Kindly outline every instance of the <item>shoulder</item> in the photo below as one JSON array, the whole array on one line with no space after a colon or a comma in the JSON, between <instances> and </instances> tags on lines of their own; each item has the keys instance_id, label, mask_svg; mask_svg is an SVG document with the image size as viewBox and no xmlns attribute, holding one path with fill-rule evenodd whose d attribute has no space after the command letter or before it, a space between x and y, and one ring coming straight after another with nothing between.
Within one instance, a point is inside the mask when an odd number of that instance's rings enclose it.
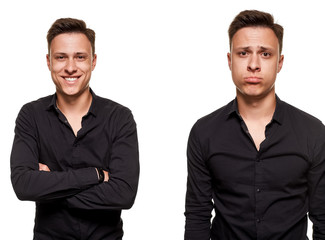
<instances>
[{"instance_id":1,"label":"shoulder","mask_svg":"<svg viewBox=\"0 0 325 240\"><path fill-rule=\"evenodd\" d=\"M51 103L54 97L54 95L49 95L27 103L23 105L22 109L23 108L30 109L46 109Z\"/></svg>"},{"instance_id":2,"label":"shoulder","mask_svg":"<svg viewBox=\"0 0 325 240\"><path fill-rule=\"evenodd\" d=\"M228 119L235 100L232 101L226 105L204 116L196 121L192 128L192 132L196 132L197 134L210 133L218 129L218 128L222 128L225 126L227 119Z\"/></svg>"},{"instance_id":3,"label":"shoulder","mask_svg":"<svg viewBox=\"0 0 325 240\"><path fill-rule=\"evenodd\" d=\"M131 114L131 110L127 107L121 104L110 99L98 96L96 96L96 105L94 106L96 111L99 113L106 114Z\"/></svg>"},{"instance_id":4,"label":"shoulder","mask_svg":"<svg viewBox=\"0 0 325 240\"><path fill-rule=\"evenodd\" d=\"M208 114L197 120L197 121L194 126L196 126L205 127L203 126L209 127L212 125L216 125L216 123L222 123L227 119L229 115L231 110L231 106L234 104L234 100L232 101L226 105Z\"/></svg>"},{"instance_id":5,"label":"shoulder","mask_svg":"<svg viewBox=\"0 0 325 240\"><path fill-rule=\"evenodd\" d=\"M94 105L90 111L92 111L96 116L100 122L105 122L109 124L110 125L115 126L127 124L135 124L135 122L132 111L127 107L110 99L98 96L96 96L94 100Z\"/></svg>"},{"instance_id":6,"label":"shoulder","mask_svg":"<svg viewBox=\"0 0 325 240\"><path fill-rule=\"evenodd\" d=\"M313 139L325 134L325 128L321 120L320 120L314 116L298 108L287 103L282 101L284 112L285 110L284 118L284 122L285 126L291 126L291 127L295 132L300 133L304 136L308 137L308 139Z\"/></svg>"},{"instance_id":7,"label":"shoulder","mask_svg":"<svg viewBox=\"0 0 325 240\"><path fill-rule=\"evenodd\" d=\"M53 101L54 95L48 95L50 96L43 97L33 101L27 103L23 105L19 113L19 115L38 115L48 109L52 101Z\"/></svg>"},{"instance_id":8,"label":"shoulder","mask_svg":"<svg viewBox=\"0 0 325 240\"><path fill-rule=\"evenodd\" d=\"M323 125L321 121L319 119L312 115L290 104L283 101L282 100L283 107L285 111L286 116L286 120L289 121L296 123L299 125L302 125L306 127L308 126L312 127L313 126L319 126Z\"/></svg>"},{"instance_id":9,"label":"shoulder","mask_svg":"<svg viewBox=\"0 0 325 240\"><path fill-rule=\"evenodd\" d=\"M34 101L29 102L23 105L20 110L16 119L16 126L19 126L27 129L29 127L36 127L39 120L39 119L43 119L51 102L53 98L53 95L49 95L51 96L44 97Z\"/></svg>"}]
</instances>

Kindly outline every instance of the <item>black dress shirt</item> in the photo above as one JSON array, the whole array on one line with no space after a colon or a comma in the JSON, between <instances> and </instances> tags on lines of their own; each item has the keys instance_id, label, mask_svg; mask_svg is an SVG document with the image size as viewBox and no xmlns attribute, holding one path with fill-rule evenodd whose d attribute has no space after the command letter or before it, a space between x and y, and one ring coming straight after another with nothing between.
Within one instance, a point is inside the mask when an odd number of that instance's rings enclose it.
<instances>
[{"instance_id":1,"label":"black dress shirt","mask_svg":"<svg viewBox=\"0 0 325 240\"><path fill-rule=\"evenodd\" d=\"M238 111L236 100L196 122L191 131L188 143L188 177L185 214L186 218L185 240L205 240L210 239L217 240L303 240L307 239L307 212L313 223L313 233L314 239L325 239L325 127L319 120L284 102L277 98L276 109L271 122L266 126L265 133L266 138L261 144L258 152L245 124ZM216 211L212 223L210 222L212 209Z\"/></svg>"},{"instance_id":2,"label":"black dress shirt","mask_svg":"<svg viewBox=\"0 0 325 240\"><path fill-rule=\"evenodd\" d=\"M137 191L139 170L138 147L136 125L130 110L110 100L97 96L91 91L93 97L91 106L88 113L82 118L82 127L76 136L65 117L56 106L56 95L49 96L27 104L23 106L16 121L15 135L11 157L11 176L13 187L19 199L36 201L36 212L34 232L34 239L46 240L55 239L74 240L78 239L95 240L103 239L112 240L122 239L123 233L121 215L121 209L128 209L133 205ZM99 183L96 168L102 168L109 172L109 182ZM52 172L39 171L39 163L46 164Z\"/></svg>"}]
</instances>

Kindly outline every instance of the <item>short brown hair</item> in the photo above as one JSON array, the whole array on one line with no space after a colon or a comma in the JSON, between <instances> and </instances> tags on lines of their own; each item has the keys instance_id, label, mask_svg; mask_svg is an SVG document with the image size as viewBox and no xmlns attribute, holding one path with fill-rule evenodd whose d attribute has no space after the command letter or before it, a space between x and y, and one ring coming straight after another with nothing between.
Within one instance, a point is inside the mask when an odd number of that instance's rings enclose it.
<instances>
[{"instance_id":1,"label":"short brown hair","mask_svg":"<svg viewBox=\"0 0 325 240\"><path fill-rule=\"evenodd\" d=\"M52 25L47 34L48 50L50 54L50 46L52 41L57 35L65 33L81 33L85 35L91 43L92 51L93 56L95 53L95 32L91 29L87 28L86 23L82 20L71 18L60 18L55 21Z\"/></svg>"},{"instance_id":2,"label":"short brown hair","mask_svg":"<svg viewBox=\"0 0 325 240\"><path fill-rule=\"evenodd\" d=\"M230 25L228 31L230 47L231 49L232 39L236 32L242 28L247 27L266 27L272 29L278 39L279 45L279 49L280 53L282 52L283 40L283 34L284 30L282 26L278 24L274 23L274 19L272 15L268 13L255 10L247 10L240 12L234 19Z\"/></svg>"}]
</instances>

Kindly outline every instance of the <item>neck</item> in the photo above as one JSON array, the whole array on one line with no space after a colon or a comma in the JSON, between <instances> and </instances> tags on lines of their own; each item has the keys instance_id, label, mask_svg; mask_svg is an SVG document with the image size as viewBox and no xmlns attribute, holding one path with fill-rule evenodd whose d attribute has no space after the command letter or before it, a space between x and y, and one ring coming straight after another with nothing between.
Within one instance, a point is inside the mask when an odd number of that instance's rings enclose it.
<instances>
[{"instance_id":1,"label":"neck","mask_svg":"<svg viewBox=\"0 0 325 240\"><path fill-rule=\"evenodd\" d=\"M265 96L259 98L257 97L248 97L241 94L241 93L237 91L237 98L238 108L239 112L244 119L255 120L263 120L270 121L272 118L275 110L276 104L276 100L275 91L272 91Z\"/></svg>"},{"instance_id":2,"label":"neck","mask_svg":"<svg viewBox=\"0 0 325 240\"><path fill-rule=\"evenodd\" d=\"M66 115L85 115L88 111L90 107L92 100L92 96L90 92L90 91L89 87L88 89L84 91L80 94L76 96L71 96L63 94L57 91L56 93L57 95L57 105L60 110Z\"/></svg>"}]
</instances>

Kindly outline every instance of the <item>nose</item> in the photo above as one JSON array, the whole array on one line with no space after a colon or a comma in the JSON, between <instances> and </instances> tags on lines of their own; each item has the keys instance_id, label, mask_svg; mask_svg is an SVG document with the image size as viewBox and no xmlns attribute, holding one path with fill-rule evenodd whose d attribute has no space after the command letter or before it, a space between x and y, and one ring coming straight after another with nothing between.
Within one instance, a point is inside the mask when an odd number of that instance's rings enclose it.
<instances>
[{"instance_id":1,"label":"nose","mask_svg":"<svg viewBox=\"0 0 325 240\"><path fill-rule=\"evenodd\" d=\"M69 59L67 62L65 69L65 72L71 75L71 74L75 74L73 73L77 72L77 67L74 59Z\"/></svg>"},{"instance_id":2,"label":"nose","mask_svg":"<svg viewBox=\"0 0 325 240\"><path fill-rule=\"evenodd\" d=\"M260 60L258 56L259 55L253 54L252 54L249 59L248 65L247 68L248 71L253 72L260 71L261 67L260 64Z\"/></svg>"}]
</instances>

